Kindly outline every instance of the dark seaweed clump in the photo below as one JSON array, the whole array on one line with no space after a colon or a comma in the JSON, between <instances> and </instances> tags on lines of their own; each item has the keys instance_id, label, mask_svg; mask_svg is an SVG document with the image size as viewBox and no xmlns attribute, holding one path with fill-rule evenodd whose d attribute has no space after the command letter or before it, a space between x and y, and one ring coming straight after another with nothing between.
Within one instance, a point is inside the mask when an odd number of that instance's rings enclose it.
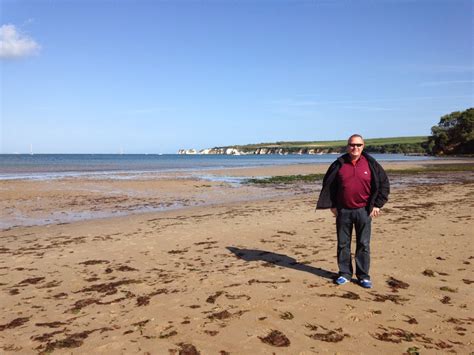
<instances>
[{"instance_id":1,"label":"dark seaweed clump","mask_svg":"<svg viewBox=\"0 0 474 355\"><path fill-rule=\"evenodd\" d=\"M405 282L398 280L392 277L390 277L387 281L387 283L392 290L392 292L398 292L398 289L407 289L409 286L409 284Z\"/></svg>"},{"instance_id":2,"label":"dark seaweed clump","mask_svg":"<svg viewBox=\"0 0 474 355\"><path fill-rule=\"evenodd\" d=\"M290 344L290 340L281 332L277 330L272 330L267 336L263 337L259 337L260 340L265 343L273 346L280 347L288 347Z\"/></svg>"},{"instance_id":3,"label":"dark seaweed clump","mask_svg":"<svg viewBox=\"0 0 474 355\"><path fill-rule=\"evenodd\" d=\"M21 318L17 318L6 324L2 325L0 325L0 331L2 331L6 329L10 329L18 327L24 324L29 321L29 317L23 317Z\"/></svg>"},{"instance_id":4,"label":"dark seaweed clump","mask_svg":"<svg viewBox=\"0 0 474 355\"><path fill-rule=\"evenodd\" d=\"M298 175L278 176L274 176L266 178L260 178L248 179L244 182L252 184L287 184L299 182L313 182L322 180L325 174L308 174L306 175Z\"/></svg>"}]
</instances>

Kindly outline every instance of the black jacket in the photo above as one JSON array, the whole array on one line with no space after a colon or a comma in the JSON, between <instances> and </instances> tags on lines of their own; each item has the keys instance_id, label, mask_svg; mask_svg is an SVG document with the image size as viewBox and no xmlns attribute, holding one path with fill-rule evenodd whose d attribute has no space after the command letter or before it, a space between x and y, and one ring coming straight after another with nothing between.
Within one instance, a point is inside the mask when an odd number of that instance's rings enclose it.
<instances>
[{"instance_id":1,"label":"black jacket","mask_svg":"<svg viewBox=\"0 0 474 355\"><path fill-rule=\"evenodd\" d=\"M374 206L380 208L387 202L390 191L390 187L389 180L383 168L375 159L363 151L362 154L368 161L371 172L371 191L367 207L368 212L370 213ZM331 164L326 173L323 180L323 184L317 204L316 209L320 209L337 208L337 198L338 184L337 173L347 159L349 159L349 155L346 153L338 158L336 161Z\"/></svg>"}]
</instances>

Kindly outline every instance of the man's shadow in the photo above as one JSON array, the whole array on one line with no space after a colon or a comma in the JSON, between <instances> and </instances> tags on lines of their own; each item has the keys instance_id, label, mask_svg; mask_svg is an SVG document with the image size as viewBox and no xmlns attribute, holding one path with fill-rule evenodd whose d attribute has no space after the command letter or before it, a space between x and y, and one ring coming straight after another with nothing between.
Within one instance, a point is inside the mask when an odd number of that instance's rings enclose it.
<instances>
[{"instance_id":1,"label":"man's shadow","mask_svg":"<svg viewBox=\"0 0 474 355\"><path fill-rule=\"evenodd\" d=\"M235 247L227 247L227 249L233 253L239 258L246 261L264 261L275 265L289 268L301 271L310 273L314 275L328 279L334 280L337 274L323 269L314 267L299 263L295 259L283 254L279 254L267 251L255 249L242 249Z\"/></svg>"}]
</instances>

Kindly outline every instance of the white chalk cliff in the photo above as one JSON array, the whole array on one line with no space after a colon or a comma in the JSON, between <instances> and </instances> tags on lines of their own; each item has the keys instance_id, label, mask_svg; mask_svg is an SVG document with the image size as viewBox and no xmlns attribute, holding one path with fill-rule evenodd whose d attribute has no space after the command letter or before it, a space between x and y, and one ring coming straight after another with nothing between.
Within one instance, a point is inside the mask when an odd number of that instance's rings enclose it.
<instances>
[{"instance_id":1,"label":"white chalk cliff","mask_svg":"<svg viewBox=\"0 0 474 355\"><path fill-rule=\"evenodd\" d=\"M321 149L317 148L309 149L304 148L298 149L292 149L276 147L263 147L252 149L244 148L246 149L240 149L233 147L217 147L213 148L209 148L203 149L198 151L194 149L180 149L177 154L186 154L215 155L264 155L273 154L280 155L297 154L301 155L302 154L319 155L330 152L326 149Z\"/></svg>"}]
</instances>

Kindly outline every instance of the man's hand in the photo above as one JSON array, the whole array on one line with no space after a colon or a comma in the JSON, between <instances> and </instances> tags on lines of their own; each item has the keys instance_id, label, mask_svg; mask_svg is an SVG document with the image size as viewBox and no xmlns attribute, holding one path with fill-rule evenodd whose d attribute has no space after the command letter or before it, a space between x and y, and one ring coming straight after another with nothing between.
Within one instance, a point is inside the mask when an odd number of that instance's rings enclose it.
<instances>
[{"instance_id":1,"label":"man's hand","mask_svg":"<svg viewBox=\"0 0 474 355\"><path fill-rule=\"evenodd\" d=\"M335 217L337 217L338 214L337 209L338 208L332 208L330 209L334 216Z\"/></svg>"},{"instance_id":2,"label":"man's hand","mask_svg":"<svg viewBox=\"0 0 474 355\"><path fill-rule=\"evenodd\" d=\"M370 217L377 217L381 214L380 209L381 208L376 207L375 206L370 214Z\"/></svg>"}]
</instances>

